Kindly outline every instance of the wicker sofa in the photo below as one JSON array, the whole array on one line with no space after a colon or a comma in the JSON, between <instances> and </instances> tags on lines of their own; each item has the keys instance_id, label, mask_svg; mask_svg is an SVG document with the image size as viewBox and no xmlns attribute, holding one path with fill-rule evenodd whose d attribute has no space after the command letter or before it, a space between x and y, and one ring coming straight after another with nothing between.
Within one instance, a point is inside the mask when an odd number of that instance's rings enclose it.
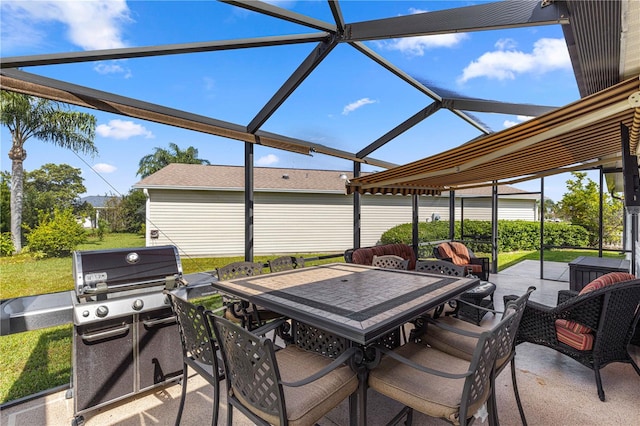
<instances>
[{"instance_id":1,"label":"wicker sofa","mask_svg":"<svg viewBox=\"0 0 640 426\"><path fill-rule=\"evenodd\" d=\"M347 263L354 263L358 264L371 265L374 256L391 255L399 256L406 260L409 260L408 269L411 270L415 269L416 261L416 256L412 247L407 244L386 244L369 247L357 248L353 249L349 249L344 252L344 258Z\"/></svg>"}]
</instances>

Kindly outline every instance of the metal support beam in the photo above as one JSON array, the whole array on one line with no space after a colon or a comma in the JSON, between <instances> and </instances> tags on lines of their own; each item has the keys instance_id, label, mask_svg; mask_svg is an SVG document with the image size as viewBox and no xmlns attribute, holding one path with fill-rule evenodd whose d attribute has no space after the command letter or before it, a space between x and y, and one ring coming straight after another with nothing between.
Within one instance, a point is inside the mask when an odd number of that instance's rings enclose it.
<instances>
[{"instance_id":1,"label":"metal support beam","mask_svg":"<svg viewBox=\"0 0 640 426\"><path fill-rule=\"evenodd\" d=\"M275 6L272 4L255 0L219 0L220 2L225 3L262 14L285 20L294 23L324 31L336 32L336 26L330 23L312 18L286 9Z\"/></svg>"},{"instance_id":2,"label":"metal support beam","mask_svg":"<svg viewBox=\"0 0 640 426\"><path fill-rule=\"evenodd\" d=\"M314 50L313 50L276 93L264 106L247 127L249 133L255 133L276 110L293 92L333 49L338 44L335 38L330 41L324 41L318 44Z\"/></svg>"},{"instance_id":3,"label":"metal support beam","mask_svg":"<svg viewBox=\"0 0 640 426\"><path fill-rule=\"evenodd\" d=\"M441 106L439 102L434 102L397 126L360 151L356 153L356 157L362 158L367 156L387 143L399 135L405 132L439 110L440 110Z\"/></svg>"},{"instance_id":4,"label":"metal support beam","mask_svg":"<svg viewBox=\"0 0 640 426\"><path fill-rule=\"evenodd\" d=\"M545 198L544 191L544 176L540 180L541 207L540 210L540 242L539 240L540 248L540 279L544 279L544 251L545 247L544 242L544 222L545 216L544 211L545 213L544 202Z\"/></svg>"},{"instance_id":5,"label":"metal support beam","mask_svg":"<svg viewBox=\"0 0 640 426\"><path fill-rule=\"evenodd\" d=\"M361 194L358 192L353 193L353 248L359 248L361 245ZM353 168L354 177L359 177L361 173L361 164L354 161Z\"/></svg>"},{"instance_id":6,"label":"metal support beam","mask_svg":"<svg viewBox=\"0 0 640 426\"><path fill-rule=\"evenodd\" d=\"M245 261L253 262L254 256L254 232L253 228L254 224L254 150L254 145L250 143L245 143L244 169L245 177Z\"/></svg>"},{"instance_id":7,"label":"metal support beam","mask_svg":"<svg viewBox=\"0 0 640 426\"><path fill-rule=\"evenodd\" d=\"M599 175L599 223L598 228L599 240L598 245L599 257L602 257L603 253L603 233L604 229L603 225L604 211L604 174L602 166L598 167Z\"/></svg>"},{"instance_id":8,"label":"metal support beam","mask_svg":"<svg viewBox=\"0 0 640 426\"><path fill-rule=\"evenodd\" d=\"M450 189L449 194L449 239L452 240L454 239L455 233L455 191Z\"/></svg>"},{"instance_id":9,"label":"metal support beam","mask_svg":"<svg viewBox=\"0 0 640 426\"><path fill-rule=\"evenodd\" d=\"M318 42L329 38L330 33L326 32L319 33L288 35L231 40L187 43L125 48L86 51L12 57L8 57L0 59L0 68L5 69L47 65L75 63L97 61L152 57L181 54L207 52L282 45Z\"/></svg>"},{"instance_id":10,"label":"metal support beam","mask_svg":"<svg viewBox=\"0 0 640 426\"><path fill-rule=\"evenodd\" d=\"M498 206L499 202L497 181L494 181L494 185L492 186L491 211L492 218L491 245L492 245L491 252L492 261L491 270L492 273L498 273L498 229L499 213Z\"/></svg>"},{"instance_id":11,"label":"metal support beam","mask_svg":"<svg viewBox=\"0 0 640 426\"><path fill-rule=\"evenodd\" d=\"M442 107L449 109L463 110L477 112L495 113L530 116L533 117L544 114L556 109L557 107L526 104L518 104L478 99L458 98L443 98L442 103Z\"/></svg>"},{"instance_id":12,"label":"metal support beam","mask_svg":"<svg viewBox=\"0 0 640 426\"><path fill-rule=\"evenodd\" d=\"M412 248L417 259L418 257L419 235L419 195L412 195L411 199L412 203Z\"/></svg>"},{"instance_id":13,"label":"metal support beam","mask_svg":"<svg viewBox=\"0 0 640 426\"><path fill-rule=\"evenodd\" d=\"M527 1L504 1L445 10L421 13L348 24L345 29L345 36L348 41L360 41L454 33L515 28L530 26L537 26L569 23L569 16L564 2L556 2L546 7L542 8L539 0Z\"/></svg>"}]
</instances>

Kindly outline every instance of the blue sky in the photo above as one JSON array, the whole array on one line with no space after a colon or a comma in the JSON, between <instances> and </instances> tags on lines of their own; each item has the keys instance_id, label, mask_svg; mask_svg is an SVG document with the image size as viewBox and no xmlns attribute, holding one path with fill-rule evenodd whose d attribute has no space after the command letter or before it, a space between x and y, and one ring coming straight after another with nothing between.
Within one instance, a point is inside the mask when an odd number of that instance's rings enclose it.
<instances>
[{"instance_id":1,"label":"blue sky","mask_svg":"<svg viewBox=\"0 0 640 426\"><path fill-rule=\"evenodd\" d=\"M317 32L311 29L216 2L202 1L1 1L1 52L3 57L151 45L246 38ZM246 126L316 45L306 44L194 54L25 68L26 71ZM367 42L367 46L418 80L468 96L507 102L560 106L580 99L560 26L549 26ZM357 152L432 102L429 98L404 83L348 45L339 44L261 129L353 152ZM139 160L157 147L166 148L172 142L184 149L191 145L199 149L199 157L220 165L243 165L244 143L99 111L79 109L94 114L98 122L95 142L100 153L92 159L36 140L27 141L25 170L33 170L48 162L65 163L81 169L88 195L125 194L140 178L136 174ZM479 131L444 109L370 155L397 164L403 164L452 148L480 135ZM346 23L479 4L469 1L344 1L340 3ZM256 166L353 170L352 162L317 154L312 157L256 146L255 151ZM272 1L278 6L333 23L327 1ZM514 115L472 113L495 132L528 118ZM557 202L563 195L568 174L545 179L545 194ZM7 153L10 146L10 133L2 127L1 170L12 168ZM539 180L517 186L526 190L539 191ZM365 166L364 171L381 169Z\"/></svg>"}]
</instances>

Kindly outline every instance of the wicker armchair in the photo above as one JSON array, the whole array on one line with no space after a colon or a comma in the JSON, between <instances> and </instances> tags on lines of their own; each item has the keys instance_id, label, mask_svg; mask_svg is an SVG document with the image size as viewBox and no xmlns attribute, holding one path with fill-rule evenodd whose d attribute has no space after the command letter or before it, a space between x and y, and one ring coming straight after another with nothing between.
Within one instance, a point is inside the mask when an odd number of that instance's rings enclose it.
<instances>
[{"instance_id":1,"label":"wicker armchair","mask_svg":"<svg viewBox=\"0 0 640 426\"><path fill-rule=\"evenodd\" d=\"M395 255L374 255L372 261L372 266L382 268L389 269L408 270L409 261L399 256Z\"/></svg>"},{"instance_id":2,"label":"wicker armchair","mask_svg":"<svg viewBox=\"0 0 640 426\"><path fill-rule=\"evenodd\" d=\"M233 408L238 409L257 425L312 425L347 398L354 396L359 384L357 375L346 363L356 354L362 353L359 348L352 347L347 349L334 360L318 354L304 350L294 345L289 345L275 352L272 341L258 335L264 333L267 327L275 326L282 321L275 322L255 331L255 334L238 326L227 320L213 315L207 315L222 350L227 381L227 425L233 425Z\"/></svg>"},{"instance_id":3,"label":"wicker armchair","mask_svg":"<svg viewBox=\"0 0 640 426\"><path fill-rule=\"evenodd\" d=\"M397 424L406 415L406 425L411 425L414 409L429 416L443 419L453 424L462 426L470 424L481 407L486 403L492 420L494 417L494 400L492 396L492 373L501 343L505 338L517 330L518 322L515 312L510 312L493 328L481 333L476 342L471 361L454 356L419 342L410 342L394 350L377 348L383 354L379 365L370 371L367 385L379 393L399 402L406 407L388 424Z\"/></svg>"},{"instance_id":4,"label":"wicker armchair","mask_svg":"<svg viewBox=\"0 0 640 426\"><path fill-rule=\"evenodd\" d=\"M241 323L242 327L246 328L250 330L258 327L264 324L268 321L281 317L281 315L276 313L254 305L242 300L231 299L227 297L223 297L223 302L227 309L225 313L225 317L230 320ZM216 274L219 280L228 280L241 277L253 276L262 274L263 267L263 263L247 262L235 262L216 269Z\"/></svg>"},{"instance_id":5,"label":"wicker armchair","mask_svg":"<svg viewBox=\"0 0 640 426\"><path fill-rule=\"evenodd\" d=\"M175 425L180 425L187 392L188 367L191 368L213 386L213 394L214 402L213 406L212 425L217 425L219 409L220 381L224 379L224 373L218 361L217 348L211 329L207 325L203 306L196 306L182 299L166 289L166 295L176 316L182 344L183 354L183 370L181 398Z\"/></svg>"},{"instance_id":6,"label":"wicker armchair","mask_svg":"<svg viewBox=\"0 0 640 426\"><path fill-rule=\"evenodd\" d=\"M489 258L485 257L478 257L466 246L460 242L451 241L442 243L435 247L434 246L433 252L434 256L439 259L451 262L457 265L466 267L468 271L474 275L478 276L482 281L489 281L489 268L490 270Z\"/></svg>"},{"instance_id":7,"label":"wicker armchair","mask_svg":"<svg viewBox=\"0 0 640 426\"><path fill-rule=\"evenodd\" d=\"M640 279L626 273L614 272L602 276L591 282L580 293L566 290L558 292L558 305L552 308L529 300L525 309L518 334L516 343L528 342L549 347L572 358L594 371L599 398L604 401L605 397L599 370L610 363L617 362L630 363L640 376L640 369L629 354L627 348L640 317ZM505 296L505 303L512 299L516 296Z\"/></svg>"}]
</instances>

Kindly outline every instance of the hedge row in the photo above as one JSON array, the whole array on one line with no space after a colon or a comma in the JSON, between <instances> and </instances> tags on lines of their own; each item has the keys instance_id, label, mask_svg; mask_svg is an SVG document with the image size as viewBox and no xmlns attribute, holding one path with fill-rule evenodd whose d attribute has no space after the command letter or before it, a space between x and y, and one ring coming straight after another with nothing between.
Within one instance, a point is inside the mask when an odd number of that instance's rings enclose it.
<instances>
[{"instance_id":1,"label":"hedge row","mask_svg":"<svg viewBox=\"0 0 640 426\"><path fill-rule=\"evenodd\" d=\"M501 220L498 224L498 252L505 252L538 250L540 243L540 222ZM482 253L491 253L491 221L464 220L464 238L461 234L461 225L458 220L454 225L454 239L465 241L471 250ZM545 245L564 246L587 246L589 242L588 233L583 227L565 223L545 222ZM420 243L449 239L449 221L435 221L433 222L420 222L418 228ZM412 225L408 223L395 226L383 233L380 240L382 244L397 243L412 244ZM428 257L430 248L426 246L419 255ZM480 240L472 243L471 240Z\"/></svg>"}]
</instances>

